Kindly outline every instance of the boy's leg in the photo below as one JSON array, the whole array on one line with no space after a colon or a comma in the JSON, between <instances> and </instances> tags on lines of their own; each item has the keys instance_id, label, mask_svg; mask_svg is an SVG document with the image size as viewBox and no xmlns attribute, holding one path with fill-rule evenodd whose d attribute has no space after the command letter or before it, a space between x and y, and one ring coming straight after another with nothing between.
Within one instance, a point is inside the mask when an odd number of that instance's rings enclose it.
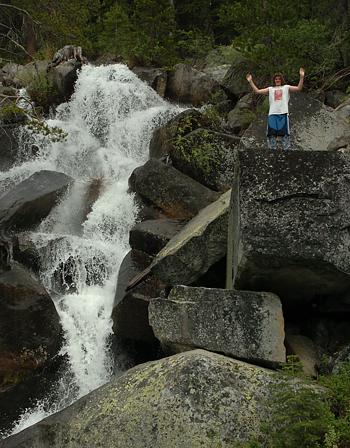
<instances>
[{"instance_id":1,"label":"boy's leg","mask_svg":"<svg viewBox=\"0 0 350 448\"><path fill-rule=\"evenodd\" d=\"M276 138L275 136L268 136L267 139L268 148L274 150L276 150L277 149Z\"/></svg>"},{"instance_id":2,"label":"boy's leg","mask_svg":"<svg viewBox=\"0 0 350 448\"><path fill-rule=\"evenodd\" d=\"M284 150L290 150L291 148L291 146L290 135L284 135L282 138L282 145Z\"/></svg>"}]
</instances>

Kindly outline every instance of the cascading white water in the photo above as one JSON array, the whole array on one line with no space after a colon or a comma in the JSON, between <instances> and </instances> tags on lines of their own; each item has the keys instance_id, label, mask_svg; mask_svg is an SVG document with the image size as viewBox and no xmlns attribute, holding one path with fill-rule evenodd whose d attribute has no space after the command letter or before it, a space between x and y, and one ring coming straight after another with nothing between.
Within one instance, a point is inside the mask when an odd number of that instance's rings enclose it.
<instances>
[{"instance_id":1,"label":"cascading white water","mask_svg":"<svg viewBox=\"0 0 350 448\"><path fill-rule=\"evenodd\" d=\"M75 92L70 102L60 106L55 119L47 121L49 125L61 127L68 135L65 141L50 144L46 137L39 137L25 133L21 152L26 155L27 147L35 142L38 150L35 156L0 174L0 187L3 191L37 171L45 169L63 172L75 179L75 183L62 201L32 235L33 240L43 253L42 281L49 290L56 289L58 273L66 266L70 266L70 289L58 295L55 302L65 334L65 343L61 353L68 353L70 371L61 381L59 394L60 400L50 404L50 410L45 402L38 403L36 408L25 413L14 429L15 433L70 404L78 398L108 381L112 370L108 342L112 329L111 314L119 266L128 249L128 233L134 222L137 210L132 193L128 194L128 179L133 169L146 161L152 131L178 113L179 109L165 102L153 90L140 80L125 65L118 64L109 66L84 66L76 84ZM85 220L84 209L88 187L98 179L99 196ZM67 286L63 275L61 287Z\"/></svg>"}]
</instances>

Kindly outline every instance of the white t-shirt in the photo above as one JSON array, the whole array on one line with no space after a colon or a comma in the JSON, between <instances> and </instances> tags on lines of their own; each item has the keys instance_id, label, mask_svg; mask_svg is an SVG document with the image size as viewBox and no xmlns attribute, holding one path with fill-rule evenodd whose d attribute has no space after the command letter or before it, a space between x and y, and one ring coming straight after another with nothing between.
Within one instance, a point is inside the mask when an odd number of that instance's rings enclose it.
<instances>
[{"instance_id":1,"label":"white t-shirt","mask_svg":"<svg viewBox=\"0 0 350 448\"><path fill-rule=\"evenodd\" d=\"M280 114L284 114L289 113L288 107L289 97L290 99L289 90L290 85L282 85L284 86L269 87L269 115Z\"/></svg>"}]
</instances>

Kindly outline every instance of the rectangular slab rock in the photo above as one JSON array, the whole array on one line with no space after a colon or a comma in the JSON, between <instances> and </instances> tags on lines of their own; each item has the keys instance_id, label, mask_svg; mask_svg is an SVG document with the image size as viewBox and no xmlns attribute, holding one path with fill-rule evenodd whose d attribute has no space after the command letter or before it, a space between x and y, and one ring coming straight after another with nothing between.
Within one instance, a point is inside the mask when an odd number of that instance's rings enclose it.
<instances>
[{"instance_id":1,"label":"rectangular slab rock","mask_svg":"<svg viewBox=\"0 0 350 448\"><path fill-rule=\"evenodd\" d=\"M171 291L167 299L155 299L150 302L149 309L149 319L155 335L161 342L164 347L169 346L174 350L189 348L203 348L211 351L220 352L232 357L246 360L250 362L265 365L275 365L281 362L285 362L284 331L284 323L281 304L279 299L276 295L269 293L199 288L176 286Z\"/></svg>"},{"instance_id":2,"label":"rectangular slab rock","mask_svg":"<svg viewBox=\"0 0 350 448\"><path fill-rule=\"evenodd\" d=\"M316 306L328 297L335 301L350 291L350 159L344 154L323 152L291 151L287 152L253 151L247 150L239 154L239 165L233 192L233 208L229 234L233 236L233 252L234 287L238 289L261 290L275 292L287 306L294 306L307 302L312 303Z\"/></svg>"},{"instance_id":3,"label":"rectangular slab rock","mask_svg":"<svg viewBox=\"0 0 350 448\"><path fill-rule=\"evenodd\" d=\"M151 271L160 279L169 285L182 284L191 284L207 271L211 266L225 256L227 247L227 232L228 214L231 192L230 190L219 197L219 199L202 210L174 237L169 242L158 254L151 266Z\"/></svg>"}]
</instances>

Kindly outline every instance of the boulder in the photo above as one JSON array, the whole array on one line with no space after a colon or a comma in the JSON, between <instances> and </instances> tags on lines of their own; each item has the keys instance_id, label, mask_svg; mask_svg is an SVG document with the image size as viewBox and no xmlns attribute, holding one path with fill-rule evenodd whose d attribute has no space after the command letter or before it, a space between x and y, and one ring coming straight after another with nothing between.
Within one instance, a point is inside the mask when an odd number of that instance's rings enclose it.
<instances>
[{"instance_id":1,"label":"boulder","mask_svg":"<svg viewBox=\"0 0 350 448\"><path fill-rule=\"evenodd\" d=\"M208 271L209 268L225 256L227 247L227 232L228 214L231 191L222 194L219 199L202 210L174 237L167 244L158 254L152 263L150 268L151 272L164 282L169 285L183 284L188 285L192 283Z\"/></svg>"},{"instance_id":2,"label":"boulder","mask_svg":"<svg viewBox=\"0 0 350 448\"><path fill-rule=\"evenodd\" d=\"M340 136L349 129L349 125L338 112L327 107L320 102L304 92L291 93L289 112L290 110L290 124L292 145L293 149L308 151L325 151L331 141ZM243 148L259 150L267 148L266 137L266 129L267 115L258 117L243 134L241 142Z\"/></svg>"},{"instance_id":3,"label":"boulder","mask_svg":"<svg viewBox=\"0 0 350 448\"><path fill-rule=\"evenodd\" d=\"M200 127L200 123L202 115L197 109L187 109L179 114L164 125L154 131L150 144L150 148L149 153L151 158L161 158L170 154L172 150L175 138L182 138L187 134Z\"/></svg>"},{"instance_id":4,"label":"boulder","mask_svg":"<svg viewBox=\"0 0 350 448\"><path fill-rule=\"evenodd\" d=\"M350 363L350 344L346 345L348 346L343 347L340 351L336 353L332 360L332 373L338 373L341 369L342 365L345 363Z\"/></svg>"},{"instance_id":5,"label":"boulder","mask_svg":"<svg viewBox=\"0 0 350 448\"><path fill-rule=\"evenodd\" d=\"M344 100L346 96L343 91L339 90L330 90L332 91L327 91L325 94L325 104L333 108L337 108Z\"/></svg>"},{"instance_id":6,"label":"boulder","mask_svg":"<svg viewBox=\"0 0 350 448\"><path fill-rule=\"evenodd\" d=\"M239 134L249 127L252 121L255 120L256 116L252 109L253 95L250 93L243 96L237 103L233 110L228 113L227 120L227 124L228 128L232 130L235 134Z\"/></svg>"},{"instance_id":7,"label":"boulder","mask_svg":"<svg viewBox=\"0 0 350 448\"><path fill-rule=\"evenodd\" d=\"M233 206L229 234L234 242L234 286L239 289L275 292L287 306L295 307L308 303L317 306L327 299L335 301L349 294L350 280L350 241L348 237L350 217L350 210L348 206L350 199L350 158L344 154L318 151L278 151L280 152L246 150L239 153L238 171L233 188Z\"/></svg>"},{"instance_id":8,"label":"boulder","mask_svg":"<svg viewBox=\"0 0 350 448\"><path fill-rule=\"evenodd\" d=\"M5 86L23 87L19 80L17 76L18 73L22 70L24 66L19 64L13 63L7 63L1 68L0 75L0 82Z\"/></svg>"},{"instance_id":9,"label":"boulder","mask_svg":"<svg viewBox=\"0 0 350 448\"><path fill-rule=\"evenodd\" d=\"M221 82L222 87L229 96L229 97L237 99L242 96L246 94L251 92L250 87L246 79L246 74L251 71L254 71L254 64L241 54L236 53L235 57L223 80ZM259 80L256 81L259 83Z\"/></svg>"},{"instance_id":10,"label":"boulder","mask_svg":"<svg viewBox=\"0 0 350 448\"><path fill-rule=\"evenodd\" d=\"M14 236L13 245L13 259L32 271L36 274L39 274L41 266L41 257L40 250L33 241L32 236L29 232L22 232L24 233L19 233Z\"/></svg>"},{"instance_id":11,"label":"boulder","mask_svg":"<svg viewBox=\"0 0 350 448\"><path fill-rule=\"evenodd\" d=\"M164 97L165 95L167 84L167 72L161 68L139 67L133 67L132 70L141 80L145 82L157 92L159 96Z\"/></svg>"},{"instance_id":12,"label":"boulder","mask_svg":"<svg viewBox=\"0 0 350 448\"><path fill-rule=\"evenodd\" d=\"M32 228L40 223L49 213L58 200L66 190L72 183L73 179L65 174L52 171L43 170L35 173L1 197L0 202L0 226L3 228L14 228L17 230L26 230Z\"/></svg>"},{"instance_id":13,"label":"boulder","mask_svg":"<svg viewBox=\"0 0 350 448\"><path fill-rule=\"evenodd\" d=\"M155 335L160 341L163 347L171 352L175 352L198 348L218 352L256 364L275 366L287 359L284 344L284 322L281 303L278 297L270 293L226 290L222 289L197 288L182 286L175 286L171 291L167 299L152 299L149 308L149 320Z\"/></svg>"},{"instance_id":14,"label":"boulder","mask_svg":"<svg viewBox=\"0 0 350 448\"><path fill-rule=\"evenodd\" d=\"M336 108L336 110L341 117L346 120L349 121L350 115L350 97L349 97Z\"/></svg>"},{"instance_id":15,"label":"boulder","mask_svg":"<svg viewBox=\"0 0 350 448\"><path fill-rule=\"evenodd\" d=\"M54 88L57 92L57 97L56 99L57 103L68 101L70 97L74 91L75 83L78 77L78 72L83 64L73 59L70 60L63 62L56 66L51 69L48 73L48 81L53 83Z\"/></svg>"},{"instance_id":16,"label":"boulder","mask_svg":"<svg viewBox=\"0 0 350 448\"><path fill-rule=\"evenodd\" d=\"M289 354L292 354L297 356L302 364L303 371L305 375L313 377L317 377L317 369L320 365L321 361L320 357L317 351L317 348L312 340L305 336L298 334L288 334L286 337L286 346Z\"/></svg>"},{"instance_id":17,"label":"boulder","mask_svg":"<svg viewBox=\"0 0 350 448\"><path fill-rule=\"evenodd\" d=\"M283 386L295 389L297 383L302 387L304 383L289 377L281 377L267 369L254 366L216 354L200 350L195 350L134 367L121 376L112 378L111 382L88 394L66 409L3 441L3 448L61 448L65 446L72 448L89 448L101 446L105 448L212 448L217 447L232 448L260 433L261 424L268 418L273 401L273 388L277 381Z\"/></svg>"},{"instance_id":18,"label":"boulder","mask_svg":"<svg viewBox=\"0 0 350 448\"><path fill-rule=\"evenodd\" d=\"M156 159L151 159L144 165L135 169L129 179L129 184L132 190L151 203L163 211L170 217L180 219L189 219L196 215L200 210L216 200L219 195L174 168L163 163Z\"/></svg>"},{"instance_id":19,"label":"boulder","mask_svg":"<svg viewBox=\"0 0 350 448\"><path fill-rule=\"evenodd\" d=\"M129 237L129 243L131 248L139 250L151 255L155 255L167 244L169 240L177 234L183 226L180 221L168 219L157 219L153 220L148 220L138 223L130 230Z\"/></svg>"},{"instance_id":20,"label":"boulder","mask_svg":"<svg viewBox=\"0 0 350 448\"><path fill-rule=\"evenodd\" d=\"M166 92L166 96L170 99L181 103L190 104L194 106L200 106L208 102L216 92L220 92L221 90L219 83L217 81L207 74L195 69L187 64L180 63L180 64L175 65L174 69L169 74Z\"/></svg>"},{"instance_id":21,"label":"boulder","mask_svg":"<svg viewBox=\"0 0 350 448\"><path fill-rule=\"evenodd\" d=\"M158 297L165 285L153 276L148 276L143 282L138 285L130 292L126 292L126 288L129 282L133 277L141 272L151 264L152 258L141 251L131 250L125 257L120 267L118 276L117 287L112 315L114 333L120 338L149 343L155 343L155 339L152 329L149 324L148 317L148 306L151 298Z\"/></svg>"},{"instance_id":22,"label":"boulder","mask_svg":"<svg viewBox=\"0 0 350 448\"><path fill-rule=\"evenodd\" d=\"M42 401L45 411L50 409L58 400L63 400L59 397L60 391L58 385L61 380L63 375L67 372L67 358L59 355L48 361L42 368L36 369L32 376L25 378L16 378L21 381L8 386L2 391L0 387L0 438L12 432L13 426L28 409L33 408L37 405L38 401Z\"/></svg>"},{"instance_id":23,"label":"boulder","mask_svg":"<svg viewBox=\"0 0 350 448\"><path fill-rule=\"evenodd\" d=\"M238 137L229 134L217 132L201 128L193 131L173 144L173 147L170 153L170 157L174 167L207 187L217 191L226 191L231 187L232 183L237 151L240 140Z\"/></svg>"},{"instance_id":24,"label":"boulder","mask_svg":"<svg viewBox=\"0 0 350 448\"><path fill-rule=\"evenodd\" d=\"M58 314L52 301L44 287L35 279L29 273L26 269L15 263L10 270L0 273L0 382L2 386L15 384L31 375L57 353L61 342L60 337L61 328Z\"/></svg>"},{"instance_id":25,"label":"boulder","mask_svg":"<svg viewBox=\"0 0 350 448\"><path fill-rule=\"evenodd\" d=\"M349 150L350 148L350 129L344 132L341 136L337 137L328 144L327 150L330 151L345 150Z\"/></svg>"}]
</instances>

